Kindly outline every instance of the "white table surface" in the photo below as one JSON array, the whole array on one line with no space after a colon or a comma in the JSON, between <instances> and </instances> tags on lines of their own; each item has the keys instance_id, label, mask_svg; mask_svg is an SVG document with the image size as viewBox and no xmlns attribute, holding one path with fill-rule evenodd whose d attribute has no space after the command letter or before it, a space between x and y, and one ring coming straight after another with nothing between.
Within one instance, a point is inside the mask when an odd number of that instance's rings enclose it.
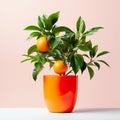
<instances>
[{"instance_id":1,"label":"white table surface","mask_svg":"<svg viewBox=\"0 0 120 120\"><path fill-rule=\"evenodd\" d=\"M102 108L98 109L98 108L80 109L75 110L71 113L51 113L45 108L0 108L0 120L120 120L120 108Z\"/></svg>"}]
</instances>

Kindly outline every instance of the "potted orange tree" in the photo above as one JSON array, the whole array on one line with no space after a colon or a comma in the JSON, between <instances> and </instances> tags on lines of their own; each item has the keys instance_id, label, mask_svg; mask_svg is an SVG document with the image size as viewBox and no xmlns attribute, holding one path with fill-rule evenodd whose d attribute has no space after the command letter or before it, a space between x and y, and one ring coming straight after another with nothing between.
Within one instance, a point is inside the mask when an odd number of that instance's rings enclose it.
<instances>
[{"instance_id":1,"label":"potted orange tree","mask_svg":"<svg viewBox=\"0 0 120 120\"><path fill-rule=\"evenodd\" d=\"M92 79L94 75L94 72L93 67L97 67L99 71L100 67L100 63L102 63L108 66L109 66L107 62L103 60L99 59L99 57L109 53L108 51L103 51L98 53L98 45L93 45L92 40L88 40L87 37L88 36L92 35L96 32L101 29L103 29L103 27L94 27L88 30L86 30L86 26L84 21L81 16L80 16L76 22L76 30L75 32L68 27L64 26L57 26L56 23L58 21L59 15L60 12L56 12L49 15L46 15L38 16L38 25L31 25L26 27L25 30L27 30L32 31L28 37L28 40L35 38L35 42L34 45L30 46L27 51L27 53L23 55L23 56L27 57L25 59L20 62L22 62L31 61L29 62L34 63L34 68L32 74L33 79L36 81L38 75L43 68L46 63L49 63L50 68L53 68L55 75L45 75L43 76L44 82L44 96L46 104L50 112L71 112L73 109L75 105L77 97L78 79L78 75L76 74L80 71L82 74L87 69L90 76L90 79Z\"/></svg>"}]
</instances>

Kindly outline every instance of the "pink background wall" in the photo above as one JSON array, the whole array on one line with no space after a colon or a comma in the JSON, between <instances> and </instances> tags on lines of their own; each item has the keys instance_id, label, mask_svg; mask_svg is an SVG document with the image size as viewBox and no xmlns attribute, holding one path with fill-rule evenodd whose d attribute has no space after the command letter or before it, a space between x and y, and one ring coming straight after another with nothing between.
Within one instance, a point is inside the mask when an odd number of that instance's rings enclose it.
<instances>
[{"instance_id":1,"label":"pink background wall","mask_svg":"<svg viewBox=\"0 0 120 120\"><path fill-rule=\"evenodd\" d=\"M119 13L120 9L119 4L120 6L120 0L59 0L1 0L0 3L0 107L44 107L45 105L43 97L43 87L42 78L43 74L50 72L53 73L47 68L41 72L37 81L38 82L34 82L31 76L32 71L34 67L28 63L21 64L20 62L23 58L21 55L26 52L27 48L34 42L32 41L30 42L26 41L27 36L29 32L23 31L24 27L31 24L36 24L37 16L44 13L48 14L52 12L61 11L60 18L58 24L65 25L70 27L74 30L75 21L77 20L78 16L82 16L85 20L87 24L88 29L94 26L104 26L105 29L97 33L92 38L96 40L94 41L100 45L100 51L105 49L110 51L111 53L103 58L111 65L110 69L103 65L100 72L96 72L94 79L90 81L87 72L82 76L79 76L79 91L77 103L77 107L81 108L82 107L120 107L120 73L119 69L120 65L120 36L119 38L120 30L120 15Z\"/></svg>"}]
</instances>

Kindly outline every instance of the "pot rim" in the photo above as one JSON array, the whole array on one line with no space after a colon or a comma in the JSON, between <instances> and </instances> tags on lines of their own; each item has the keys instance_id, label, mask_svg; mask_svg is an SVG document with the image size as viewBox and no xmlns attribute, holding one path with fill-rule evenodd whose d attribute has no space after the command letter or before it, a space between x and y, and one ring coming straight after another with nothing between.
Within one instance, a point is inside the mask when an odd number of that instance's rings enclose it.
<instances>
[{"instance_id":1,"label":"pot rim","mask_svg":"<svg viewBox=\"0 0 120 120\"><path fill-rule=\"evenodd\" d=\"M72 76L78 77L78 75L61 75L63 76L57 75L42 75L45 76L52 76L65 77L74 77Z\"/></svg>"}]
</instances>

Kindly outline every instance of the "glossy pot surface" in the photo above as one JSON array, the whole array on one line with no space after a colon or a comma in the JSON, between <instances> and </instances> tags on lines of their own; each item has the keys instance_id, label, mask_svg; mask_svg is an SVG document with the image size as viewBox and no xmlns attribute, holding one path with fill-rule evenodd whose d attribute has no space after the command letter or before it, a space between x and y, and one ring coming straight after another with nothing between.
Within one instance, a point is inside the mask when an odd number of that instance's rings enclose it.
<instances>
[{"instance_id":1,"label":"glossy pot surface","mask_svg":"<svg viewBox=\"0 0 120 120\"><path fill-rule=\"evenodd\" d=\"M77 97L78 85L78 76L73 75L69 76L65 76L51 75L45 75L44 78L44 98L49 111L52 112L72 112L73 109L75 105Z\"/></svg>"}]
</instances>

